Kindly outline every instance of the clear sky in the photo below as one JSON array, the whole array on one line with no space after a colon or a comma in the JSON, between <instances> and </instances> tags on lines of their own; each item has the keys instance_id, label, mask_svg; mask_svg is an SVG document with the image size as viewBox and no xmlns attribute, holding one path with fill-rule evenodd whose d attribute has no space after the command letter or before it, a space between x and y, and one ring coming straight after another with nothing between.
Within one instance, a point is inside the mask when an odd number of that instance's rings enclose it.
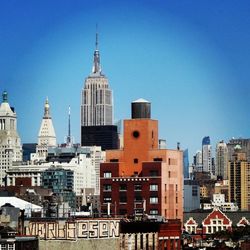
<instances>
[{"instance_id":1,"label":"clear sky","mask_svg":"<svg viewBox=\"0 0 250 250\"><path fill-rule=\"evenodd\" d=\"M72 131L76 142L80 142L80 96L84 81L91 71L95 46L96 22L98 25L102 68L113 89L115 120L130 118L130 102L141 97L152 102L152 118L159 120L160 138L167 139L167 148L175 148L178 140L183 149L189 148L190 156L201 147L202 137L209 135L213 145L221 139L227 141L232 137L250 137L250 15L250 1L222 0L194 0L190 1L146 0L107 1L101 0L43 0L39 1L17 0L0 0L0 91L8 90L10 104L15 107L18 117L18 130L23 143L36 142L43 113L43 108L46 97L48 96L54 125L59 143L63 142L67 132L67 120L68 106L71 105Z\"/></svg>"}]
</instances>

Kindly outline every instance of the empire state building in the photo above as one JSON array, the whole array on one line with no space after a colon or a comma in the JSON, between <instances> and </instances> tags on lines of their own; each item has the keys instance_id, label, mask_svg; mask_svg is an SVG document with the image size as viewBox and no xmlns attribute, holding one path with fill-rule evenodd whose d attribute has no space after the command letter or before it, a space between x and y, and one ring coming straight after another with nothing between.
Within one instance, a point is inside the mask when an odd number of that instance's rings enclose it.
<instances>
[{"instance_id":1,"label":"empire state building","mask_svg":"<svg viewBox=\"0 0 250 250\"><path fill-rule=\"evenodd\" d=\"M96 48L94 52L94 61L93 66L92 73L86 78L84 87L82 91L81 114L81 126L91 126L112 125L113 123L113 110L112 95L112 91L109 87L108 80L102 72L101 68L100 59L100 54L98 48L98 38L96 34Z\"/></svg>"},{"instance_id":2,"label":"empire state building","mask_svg":"<svg viewBox=\"0 0 250 250\"><path fill-rule=\"evenodd\" d=\"M114 149L118 147L118 142L117 127L113 125L113 102L112 91L109 87L109 83L107 77L102 73L100 59L100 55L98 47L98 34L96 34L96 42L95 46L93 66L91 74L85 79L84 88L83 86L81 97L81 146L102 146L102 150L110 149Z\"/></svg>"}]
</instances>

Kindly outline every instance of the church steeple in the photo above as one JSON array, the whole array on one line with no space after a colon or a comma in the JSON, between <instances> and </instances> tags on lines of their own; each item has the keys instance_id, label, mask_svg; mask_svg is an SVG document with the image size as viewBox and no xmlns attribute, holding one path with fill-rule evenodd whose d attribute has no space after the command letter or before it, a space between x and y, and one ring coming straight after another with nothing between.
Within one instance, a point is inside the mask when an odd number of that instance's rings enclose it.
<instances>
[{"instance_id":1,"label":"church steeple","mask_svg":"<svg viewBox=\"0 0 250 250\"><path fill-rule=\"evenodd\" d=\"M96 74L97 73L101 73L100 57L100 54L98 48L98 33L96 30L96 37L95 48L96 46L94 53L94 62L93 66L92 73Z\"/></svg>"}]
</instances>

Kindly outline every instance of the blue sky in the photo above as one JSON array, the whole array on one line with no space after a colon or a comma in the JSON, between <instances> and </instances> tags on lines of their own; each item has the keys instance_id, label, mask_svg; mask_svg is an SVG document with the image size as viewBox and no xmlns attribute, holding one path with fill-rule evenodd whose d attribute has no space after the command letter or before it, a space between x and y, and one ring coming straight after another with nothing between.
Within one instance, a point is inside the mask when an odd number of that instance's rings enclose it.
<instances>
[{"instance_id":1,"label":"blue sky","mask_svg":"<svg viewBox=\"0 0 250 250\"><path fill-rule=\"evenodd\" d=\"M115 120L130 118L130 102L141 97L152 102L152 118L159 120L160 138L166 139L168 148L175 148L177 142L181 142L181 148L189 148L190 156L201 147L201 139L209 134L213 145L221 139L228 141L231 137L250 137L250 117L249 113L250 101L250 5L250 1L216 0L171 1L163 0L92 1L46 0L40 1L0 0L0 91L8 90L10 104L15 107L18 117L18 129L22 142L36 142L38 132L43 114L43 106L47 95L50 102L53 121L59 143L63 142L67 132L67 118L68 106L71 105L72 123L72 132L76 142L80 142L80 96L85 77L91 72L95 42L95 29L97 22L99 31L101 60L103 71L109 79L114 98Z\"/></svg>"}]
</instances>

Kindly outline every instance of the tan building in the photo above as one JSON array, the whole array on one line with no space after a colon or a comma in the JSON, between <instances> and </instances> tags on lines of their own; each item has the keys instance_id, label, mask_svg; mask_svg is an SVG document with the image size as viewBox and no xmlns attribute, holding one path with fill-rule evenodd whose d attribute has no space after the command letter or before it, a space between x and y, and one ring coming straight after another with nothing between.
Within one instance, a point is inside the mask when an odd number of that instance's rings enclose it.
<instances>
[{"instance_id":1,"label":"tan building","mask_svg":"<svg viewBox=\"0 0 250 250\"><path fill-rule=\"evenodd\" d=\"M240 147L235 149L235 153L232 161L229 161L228 169L229 187L229 198L230 202L236 202L240 210L246 210L250 211L250 162L246 160L248 159L246 157L246 153L241 151Z\"/></svg>"}]
</instances>

